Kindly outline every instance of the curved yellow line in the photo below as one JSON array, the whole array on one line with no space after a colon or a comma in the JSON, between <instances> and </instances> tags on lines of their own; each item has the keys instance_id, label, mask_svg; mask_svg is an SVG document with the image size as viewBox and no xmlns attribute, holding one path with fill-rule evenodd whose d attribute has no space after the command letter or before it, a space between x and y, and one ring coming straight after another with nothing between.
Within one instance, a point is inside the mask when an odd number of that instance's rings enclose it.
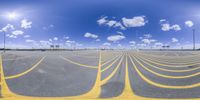
<instances>
[{"instance_id":1,"label":"curved yellow line","mask_svg":"<svg viewBox=\"0 0 200 100\"><path fill-rule=\"evenodd\" d=\"M197 55L193 56L195 55L181 57L163 57L159 56L160 58L170 58L168 59L173 58L171 59L176 58L185 58L198 57L200 54ZM141 53L138 54L149 56L154 57L158 57L158 56L152 55Z\"/></svg>"},{"instance_id":2,"label":"curved yellow line","mask_svg":"<svg viewBox=\"0 0 200 100\"><path fill-rule=\"evenodd\" d=\"M176 62L169 62L169 60L171 60L176 61L180 59L172 59L173 58L167 59L163 59L163 61L159 59L161 59L159 55L159 57L155 57L145 56L151 60L156 60L161 63L165 63L171 65L169 64L179 65L177 64L182 65L196 64L195 63L199 64L199 61L200 59L195 60L197 59L193 60L192 59L192 63L190 60L190 63ZM185 62L188 62L187 58ZM184 61L184 59L182 59L180 60ZM140 54L139 53L139 55L140 55ZM194 58L194 57L193 56L193 58ZM167 60L167 61L166 62L166 60Z\"/></svg>"},{"instance_id":3,"label":"curved yellow line","mask_svg":"<svg viewBox=\"0 0 200 100\"><path fill-rule=\"evenodd\" d=\"M101 81L101 85L105 85L103 84L107 83L107 81L111 79L115 74L119 68L121 64L123 59L125 58L123 56L115 69L114 69L110 75Z\"/></svg>"},{"instance_id":4,"label":"curved yellow line","mask_svg":"<svg viewBox=\"0 0 200 100\"><path fill-rule=\"evenodd\" d=\"M97 66L93 66L81 64L73 61L62 56L58 56L64 60L76 65L88 68L95 68L95 69L99 67Z\"/></svg>"},{"instance_id":5,"label":"curved yellow line","mask_svg":"<svg viewBox=\"0 0 200 100\"><path fill-rule=\"evenodd\" d=\"M200 66L195 68L188 69L184 70L174 70L166 69L155 66L151 64L146 60L139 58L141 57L136 56L136 58L137 58L143 62L144 63L152 67L163 71L172 72L186 72L193 71L199 69L200 69Z\"/></svg>"},{"instance_id":6,"label":"curved yellow line","mask_svg":"<svg viewBox=\"0 0 200 100\"><path fill-rule=\"evenodd\" d=\"M103 72L110 68L116 61L120 59L120 56L117 57L119 58L117 58L109 65L100 71ZM121 57L122 57L122 56L121 55Z\"/></svg>"},{"instance_id":7,"label":"curved yellow line","mask_svg":"<svg viewBox=\"0 0 200 100\"><path fill-rule=\"evenodd\" d=\"M196 76L200 74L200 72L194 74L183 76L175 76L165 75L161 74L149 69L149 68L146 67L139 61L134 57L134 58L136 61L137 62L146 70L150 72L155 75L166 78L179 79L188 78Z\"/></svg>"},{"instance_id":8,"label":"curved yellow line","mask_svg":"<svg viewBox=\"0 0 200 100\"><path fill-rule=\"evenodd\" d=\"M133 61L131 57L129 56L131 60L131 64L132 63L134 68L138 74L143 80L149 84L153 85L154 86L162 88L175 89L186 89L198 87L200 86L200 83L192 84L192 85L178 86L174 86L166 85L154 82L149 79L142 74L136 66Z\"/></svg>"},{"instance_id":9,"label":"curved yellow line","mask_svg":"<svg viewBox=\"0 0 200 100\"><path fill-rule=\"evenodd\" d=\"M148 58L144 58L144 57L141 59L145 59L150 62L155 64L168 67L177 68L182 68L195 65L200 64L200 62L195 64L191 64L183 65L179 66L181 65L177 66L179 65L175 66L177 65L172 65L162 64L158 62L151 60Z\"/></svg>"},{"instance_id":10,"label":"curved yellow line","mask_svg":"<svg viewBox=\"0 0 200 100\"><path fill-rule=\"evenodd\" d=\"M27 70L21 73L15 75L9 76L5 76L5 79L11 79L15 78L20 77L28 73L38 66L45 58L46 57L42 57L34 66Z\"/></svg>"},{"instance_id":11,"label":"curved yellow line","mask_svg":"<svg viewBox=\"0 0 200 100\"><path fill-rule=\"evenodd\" d=\"M114 57L113 58L109 60L104 62L102 65L103 66L109 63L120 56L121 55Z\"/></svg>"}]
</instances>

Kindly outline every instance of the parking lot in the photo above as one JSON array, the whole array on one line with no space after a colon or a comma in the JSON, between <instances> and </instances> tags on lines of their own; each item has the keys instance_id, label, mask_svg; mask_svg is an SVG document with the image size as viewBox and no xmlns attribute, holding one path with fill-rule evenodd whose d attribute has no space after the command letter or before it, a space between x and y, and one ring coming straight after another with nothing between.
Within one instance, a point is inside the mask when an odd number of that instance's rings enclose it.
<instances>
[{"instance_id":1,"label":"parking lot","mask_svg":"<svg viewBox=\"0 0 200 100\"><path fill-rule=\"evenodd\" d=\"M24 100L50 99L54 100L79 99L138 99L142 100L147 99L196 99L200 98L200 55L199 51L133 51L129 50L125 51L115 50L106 51L94 50L83 50L81 51L9 51L1 54L0 62L1 72L1 98L11 100L17 99Z\"/></svg>"}]
</instances>

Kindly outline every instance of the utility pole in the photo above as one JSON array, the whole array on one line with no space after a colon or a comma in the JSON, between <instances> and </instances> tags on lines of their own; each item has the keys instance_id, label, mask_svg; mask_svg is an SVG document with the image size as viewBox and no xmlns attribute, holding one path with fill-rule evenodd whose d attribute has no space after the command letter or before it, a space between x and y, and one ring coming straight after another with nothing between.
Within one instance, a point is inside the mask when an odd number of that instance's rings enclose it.
<instances>
[{"instance_id":1,"label":"utility pole","mask_svg":"<svg viewBox=\"0 0 200 100\"><path fill-rule=\"evenodd\" d=\"M2 32L4 33L4 52L5 54L6 45L5 47L6 37L6 32Z\"/></svg>"},{"instance_id":2,"label":"utility pole","mask_svg":"<svg viewBox=\"0 0 200 100\"><path fill-rule=\"evenodd\" d=\"M191 30L193 31L193 50L195 50L195 29Z\"/></svg>"}]
</instances>

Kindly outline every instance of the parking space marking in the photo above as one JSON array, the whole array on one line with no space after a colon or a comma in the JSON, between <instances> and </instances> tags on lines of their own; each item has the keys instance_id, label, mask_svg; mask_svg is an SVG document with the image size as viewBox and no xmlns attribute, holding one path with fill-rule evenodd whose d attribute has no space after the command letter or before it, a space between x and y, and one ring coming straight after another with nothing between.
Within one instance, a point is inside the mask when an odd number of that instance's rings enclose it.
<instances>
[{"instance_id":1,"label":"parking space marking","mask_svg":"<svg viewBox=\"0 0 200 100\"><path fill-rule=\"evenodd\" d=\"M193 71L199 69L200 69L200 66L193 68L182 70L172 70L159 67L156 66L151 64L147 61L143 59L139 58L141 57L135 56L144 63L147 64L147 65L160 70L170 72L178 72L178 73L182 72L186 72Z\"/></svg>"},{"instance_id":2,"label":"parking space marking","mask_svg":"<svg viewBox=\"0 0 200 100\"><path fill-rule=\"evenodd\" d=\"M134 59L135 59L137 63L139 63L140 66L149 72L157 76L165 78L177 79L190 78L196 76L200 74L200 72L195 73L190 75L178 76L173 76L161 74L154 71L145 66L139 61L134 57Z\"/></svg>"},{"instance_id":3,"label":"parking space marking","mask_svg":"<svg viewBox=\"0 0 200 100\"><path fill-rule=\"evenodd\" d=\"M64 60L76 65L88 68L93 68L97 69L99 67L97 66L92 66L83 64L76 62L73 61L60 55L59 57L63 59Z\"/></svg>"},{"instance_id":4,"label":"parking space marking","mask_svg":"<svg viewBox=\"0 0 200 100\"><path fill-rule=\"evenodd\" d=\"M121 59L118 64L109 76L102 80L101 85L104 85L106 83L115 75L117 71L121 66L119 65L121 65L124 58L124 56L122 56Z\"/></svg>"},{"instance_id":5,"label":"parking space marking","mask_svg":"<svg viewBox=\"0 0 200 100\"><path fill-rule=\"evenodd\" d=\"M30 72L38 66L45 58L45 56L43 57L34 65L29 69L21 73L15 75L9 76L5 76L5 79L11 79L20 77Z\"/></svg>"},{"instance_id":6,"label":"parking space marking","mask_svg":"<svg viewBox=\"0 0 200 100\"><path fill-rule=\"evenodd\" d=\"M178 86L165 85L163 84L157 83L149 79L145 76L143 75L141 71L139 71L139 70L136 66L131 57L130 56L131 62L132 63L134 68L140 77L146 82L154 86L162 88L173 89L186 89L198 87L200 86L200 83L192 84L192 85Z\"/></svg>"}]
</instances>

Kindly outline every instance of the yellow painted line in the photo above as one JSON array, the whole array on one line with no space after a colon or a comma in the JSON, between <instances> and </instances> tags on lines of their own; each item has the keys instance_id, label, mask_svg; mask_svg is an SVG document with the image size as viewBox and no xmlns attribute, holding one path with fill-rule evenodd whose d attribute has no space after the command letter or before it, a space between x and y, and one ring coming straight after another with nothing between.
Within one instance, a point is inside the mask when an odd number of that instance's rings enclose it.
<instances>
[{"instance_id":1,"label":"yellow painted line","mask_svg":"<svg viewBox=\"0 0 200 100\"><path fill-rule=\"evenodd\" d=\"M95 69L99 67L95 66L92 66L78 63L64 57L60 55L59 57L63 59L64 60L76 65L88 68L95 68Z\"/></svg>"},{"instance_id":2,"label":"yellow painted line","mask_svg":"<svg viewBox=\"0 0 200 100\"><path fill-rule=\"evenodd\" d=\"M112 66L113 66L113 64L117 62L120 58L121 57L123 56L119 56L119 57L115 59L112 63L100 71L102 72L106 71L108 69Z\"/></svg>"},{"instance_id":3,"label":"yellow painted line","mask_svg":"<svg viewBox=\"0 0 200 100\"><path fill-rule=\"evenodd\" d=\"M186 58L199 57L200 54L196 55L187 56L181 57L164 57L152 55L142 53L138 53L138 54L142 55L146 56L144 55L153 57L166 58L173 59L182 58Z\"/></svg>"},{"instance_id":4,"label":"yellow painted line","mask_svg":"<svg viewBox=\"0 0 200 100\"><path fill-rule=\"evenodd\" d=\"M94 99L98 99L99 96L101 92L101 83L100 85L101 79L101 71L100 73L101 69L101 52L100 50L99 57L100 55L99 60L98 68L97 77L95 83L92 89L88 92L84 94L77 96L60 97L37 97L25 96L16 94L11 91L10 90L6 82L5 76L4 75L2 63L0 63L0 70L2 74L1 75L1 83L2 81L1 90L1 94L3 98L0 99L7 100L66 100L70 99L85 100ZM0 62L2 62L1 57L0 55Z\"/></svg>"},{"instance_id":5,"label":"yellow painted line","mask_svg":"<svg viewBox=\"0 0 200 100\"><path fill-rule=\"evenodd\" d=\"M193 61L191 57L189 60L190 60L192 61L189 61L190 62L190 63L182 63L184 62L188 62L189 59L184 59L180 58L172 59L173 58L165 59L167 58L160 60L161 59L160 56L156 58L157 57L152 57L146 56L147 58L151 60L156 60L160 62L161 63L165 63L177 65L180 64L178 65L183 65L190 64L199 63L200 58L199 60L199 58L194 58L193 56ZM177 63L172 62L174 63L168 61L171 60L173 61L182 60L182 62L175 62ZM140 56L141 56L141 55L140 54ZM194 59L195 59L195 60L194 61ZM144 56L144 57L145 57L145 56Z\"/></svg>"},{"instance_id":6,"label":"yellow painted line","mask_svg":"<svg viewBox=\"0 0 200 100\"><path fill-rule=\"evenodd\" d=\"M129 68L128 63L127 55L126 54L126 58L125 65L126 63L125 70L125 83L124 88L122 94L117 98L134 98L136 100L140 98L134 94L131 86L129 77L129 73L128 66Z\"/></svg>"},{"instance_id":7,"label":"yellow painted line","mask_svg":"<svg viewBox=\"0 0 200 100\"><path fill-rule=\"evenodd\" d=\"M117 66L116 68L115 66L115 68L110 75L101 81L101 85L104 85L106 83L115 75L121 64L123 59L125 58L123 57L121 57L121 59Z\"/></svg>"},{"instance_id":8,"label":"yellow painted line","mask_svg":"<svg viewBox=\"0 0 200 100\"><path fill-rule=\"evenodd\" d=\"M136 61L136 62L140 64L141 67L142 65L142 69L143 68L149 72L160 77L167 78L180 79L186 78L190 78L196 76L200 74L200 72L194 74L182 76L173 76L161 74L154 71L150 69L145 66L139 61L134 57L133 57Z\"/></svg>"},{"instance_id":9,"label":"yellow painted line","mask_svg":"<svg viewBox=\"0 0 200 100\"><path fill-rule=\"evenodd\" d=\"M188 89L198 87L200 86L200 83L192 84L192 85L178 86L174 86L161 84L156 82L152 81L143 75L136 66L131 57L129 55L130 60L131 58L131 63L132 63L134 68L138 74L143 80L149 84L150 84L157 87L171 89Z\"/></svg>"},{"instance_id":10,"label":"yellow painted line","mask_svg":"<svg viewBox=\"0 0 200 100\"><path fill-rule=\"evenodd\" d=\"M35 65L32 65L34 66L29 69L21 73L14 75L10 76L6 76L5 79L11 79L15 78L20 77L30 72L38 66L45 58L46 57L42 57Z\"/></svg>"},{"instance_id":11,"label":"yellow painted line","mask_svg":"<svg viewBox=\"0 0 200 100\"><path fill-rule=\"evenodd\" d=\"M195 65L200 64L200 62L195 64L181 65L182 66L178 65L180 66L176 65L172 65L162 64L158 62L150 60L150 59L142 57L144 58L141 59L144 59L152 63L162 66L176 68L181 68Z\"/></svg>"},{"instance_id":12,"label":"yellow painted line","mask_svg":"<svg viewBox=\"0 0 200 100\"><path fill-rule=\"evenodd\" d=\"M166 69L155 66L151 64L147 61L140 58L141 57L135 56L144 63L152 67L163 71L172 72L186 72L193 71L199 69L200 69L200 66L199 66L195 68L188 69L184 70L174 70Z\"/></svg>"},{"instance_id":13,"label":"yellow painted line","mask_svg":"<svg viewBox=\"0 0 200 100\"><path fill-rule=\"evenodd\" d=\"M120 55L115 57L114 57L111 59L102 64L103 67L105 65L118 58Z\"/></svg>"}]
</instances>

